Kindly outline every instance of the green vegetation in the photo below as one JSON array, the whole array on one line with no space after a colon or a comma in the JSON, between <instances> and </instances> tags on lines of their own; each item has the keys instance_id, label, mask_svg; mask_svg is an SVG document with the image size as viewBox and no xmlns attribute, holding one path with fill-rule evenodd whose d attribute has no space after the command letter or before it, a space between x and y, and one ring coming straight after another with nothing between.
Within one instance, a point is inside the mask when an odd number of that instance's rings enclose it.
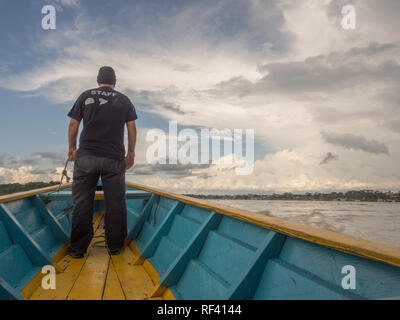
<instances>
[{"instance_id":1,"label":"green vegetation","mask_svg":"<svg viewBox=\"0 0 400 320\"><path fill-rule=\"evenodd\" d=\"M47 183L43 182L31 182L24 184L15 183L9 184L0 184L0 195L4 195L31 190L50 186L59 184L59 182L52 181Z\"/></svg>"},{"instance_id":2,"label":"green vegetation","mask_svg":"<svg viewBox=\"0 0 400 320\"><path fill-rule=\"evenodd\" d=\"M358 191L339 192L323 193L315 193L295 194L291 193L275 194L257 194L235 195L213 195L191 194L187 194L185 195L201 199L210 199L233 200L289 200L312 201L356 201L379 202L400 202L400 192L395 193L390 191L386 192L369 190L362 190Z\"/></svg>"}]
</instances>

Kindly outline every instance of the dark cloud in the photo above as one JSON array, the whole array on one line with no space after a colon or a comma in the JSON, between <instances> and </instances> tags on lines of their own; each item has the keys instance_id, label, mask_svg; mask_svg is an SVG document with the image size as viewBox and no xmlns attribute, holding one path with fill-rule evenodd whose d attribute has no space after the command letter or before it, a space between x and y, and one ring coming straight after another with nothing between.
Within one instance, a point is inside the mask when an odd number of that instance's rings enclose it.
<instances>
[{"instance_id":1,"label":"dark cloud","mask_svg":"<svg viewBox=\"0 0 400 320\"><path fill-rule=\"evenodd\" d=\"M177 66L172 70L176 71L183 72L189 72L194 70L195 68L192 66L188 64L185 64Z\"/></svg>"},{"instance_id":2,"label":"dark cloud","mask_svg":"<svg viewBox=\"0 0 400 320\"><path fill-rule=\"evenodd\" d=\"M255 85L250 81L241 76L238 76L226 81L224 81L218 84L212 89L208 90L208 93L214 96L219 97L230 96L234 95L235 96L242 97L251 94Z\"/></svg>"},{"instance_id":3,"label":"dark cloud","mask_svg":"<svg viewBox=\"0 0 400 320\"><path fill-rule=\"evenodd\" d=\"M370 82L386 82L392 84L400 85L400 65L394 60L385 60L377 62L377 58L388 52L399 50L399 45L395 43L388 43L382 44L372 43L365 47L356 47L344 52L334 52L327 55L322 55L308 58L303 61L271 63L259 66L259 71L265 75L260 80L252 82L242 77L236 77L218 84L208 91L212 95L229 96L233 95L241 97L248 95L256 95L272 93L283 93L287 95L304 95L316 93L329 93L340 90L346 90L368 84Z\"/></svg>"},{"instance_id":4,"label":"dark cloud","mask_svg":"<svg viewBox=\"0 0 400 320\"><path fill-rule=\"evenodd\" d=\"M326 164L330 162L338 159L338 156L335 155L329 152L329 153L326 154L323 159L320 163L320 165L322 165Z\"/></svg>"},{"instance_id":5,"label":"dark cloud","mask_svg":"<svg viewBox=\"0 0 400 320\"><path fill-rule=\"evenodd\" d=\"M59 153L49 152L35 152L30 154L35 157L39 157L41 159L47 160L51 160L52 164L59 165L65 164L67 156Z\"/></svg>"},{"instance_id":6,"label":"dark cloud","mask_svg":"<svg viewBox=\"0 0 400 320\"><path fill-rule=\"evenodd\" d=\"M49 172L45 170L35 169L30 172L30 173L34 175L37 175L48 174Z\"/></svg>"},{"instance_id":7,"label":"dark cloud","mask_svg":"<svg viewBox=\"0 0 400 320\"><path fill-rule=\"evenodd\" d=\"M135 103L139 103L148 105L154 109L158 108L162 108L173 112L180 115L184 115L187 113L182 110L180 106L173 103L169 101L169 97L177 95L177 88L171 87L159 91L145 90L138 91L131 89L127 89L123 92L130 97Z\"/></svg>"},{"instance_id":8,"label":"dark cloud","mask_svg":"<svg viewBox=\"0 0 400 320\"><path fill-rule=\"evenodd\" d=\"M193 171L196 170L209 168L212 164L167 164L161 164L157 163L153 165L149 164L138 164L132 169L132 173L139 175L153 175L159 173L164 173L170 175L182 177L191 176L195 176L204 175L204 173L198 173Z\"/></svg>"},{"instance_id":9,"label":"dark cloud","mask_svg":"<svg viewBox=\"0 0 400 320\"><path fill-rule=\"evenodd\" d=\"M383 143L378 142L374 140L368 140L364 137L351 134L344 134L328 132L321 132L322 138L328 143L343 147L343 148L357 150L361 150L365 152L376 154L389 154L389 150L387 146Z\"/></svg>"},{"instance_id":10,"label":"dark cloud","mask_svg":"<svg viewBox=\"0 0 400 320\"><path fill-rule=\"evenodd\" d=\"M183 111L182 111L178 105L169 104L165 104L163 105L162 106L162 107L168 110L170 110L176 113L181 115L185 115L187 113Z\"/></svg>"}]
</instances>

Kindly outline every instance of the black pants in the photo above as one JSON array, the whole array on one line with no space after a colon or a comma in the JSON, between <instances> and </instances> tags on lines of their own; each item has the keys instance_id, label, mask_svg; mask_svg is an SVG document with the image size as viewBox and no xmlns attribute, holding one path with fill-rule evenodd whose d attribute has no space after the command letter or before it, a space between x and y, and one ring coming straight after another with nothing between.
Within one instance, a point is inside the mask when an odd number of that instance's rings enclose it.
<instances>
[{"instance_id":1,"label":"black pants","mask_svg":"<svg viewBox=\"0 0 400 320\"><path fill-rule=\"evenodd\" d=\"M72 219L71 246L69 250L76 253L85 253L93 237L93 227L94 197L99 177L102 179L105 201L105 235L107 245L110 251L117 251L124 245L124 241L127 235L125 185L125 172L126 164L124 160L117 160L106 158L91 156L81 156L75 160L72 190L73 206Z\"/></svg>"}]
</instances>

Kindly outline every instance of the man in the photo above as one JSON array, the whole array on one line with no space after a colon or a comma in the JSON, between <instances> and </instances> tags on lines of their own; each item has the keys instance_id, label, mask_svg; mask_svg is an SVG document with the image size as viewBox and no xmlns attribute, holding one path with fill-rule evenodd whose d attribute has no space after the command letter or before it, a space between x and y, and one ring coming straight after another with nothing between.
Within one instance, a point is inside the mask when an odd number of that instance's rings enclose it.
<instances>
[{"instance_id":1,"label":"man","mask_svg":"<svg viewBox=\"0 0 400 320\"><path fill-rule=\"evenodd\" d=\"M115 71L110 67L101 67L98 73L97 82L100 87L86 91L81 94L68 114L71 118L68 131L69 141L69 147L68 156L70 161L75 161L73 177L72 193L73 203L71 245L67 252L72 258L80 258L84 256L93 236L93 229L94 197L98 181L101 176L105 199L105 234L107 246L110 254L119 254L123 249L125 239L127 235L125 193L125 171L133 166L135 157L136 131L135 121L137 117L135 109L128 97L114 89L116 82ZM127 124L129 145L125 156L124 137L124 129ZM77 150L77 140L79 125L83 118L83 129L80 136L79 150Z\"/></svg>"}]
</instances>

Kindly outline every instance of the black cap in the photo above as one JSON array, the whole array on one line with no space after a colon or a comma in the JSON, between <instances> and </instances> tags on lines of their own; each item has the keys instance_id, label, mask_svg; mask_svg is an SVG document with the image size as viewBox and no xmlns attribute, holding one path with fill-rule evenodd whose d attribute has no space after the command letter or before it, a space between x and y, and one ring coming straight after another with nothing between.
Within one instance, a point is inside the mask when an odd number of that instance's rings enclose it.
<instances>
[{"instance_id":1,"label":"black cap","mask_svg":"<svg viewBox=\"0 0 400 320\"><path fill-rule=\"evenodd\" d=\"M116 78L115 73L112 67L106 66L104 66L99 69L99 70L97 78L97 82L100 84L106 84L115 85L116 81Z\"/></svg>"}]
</instances>

